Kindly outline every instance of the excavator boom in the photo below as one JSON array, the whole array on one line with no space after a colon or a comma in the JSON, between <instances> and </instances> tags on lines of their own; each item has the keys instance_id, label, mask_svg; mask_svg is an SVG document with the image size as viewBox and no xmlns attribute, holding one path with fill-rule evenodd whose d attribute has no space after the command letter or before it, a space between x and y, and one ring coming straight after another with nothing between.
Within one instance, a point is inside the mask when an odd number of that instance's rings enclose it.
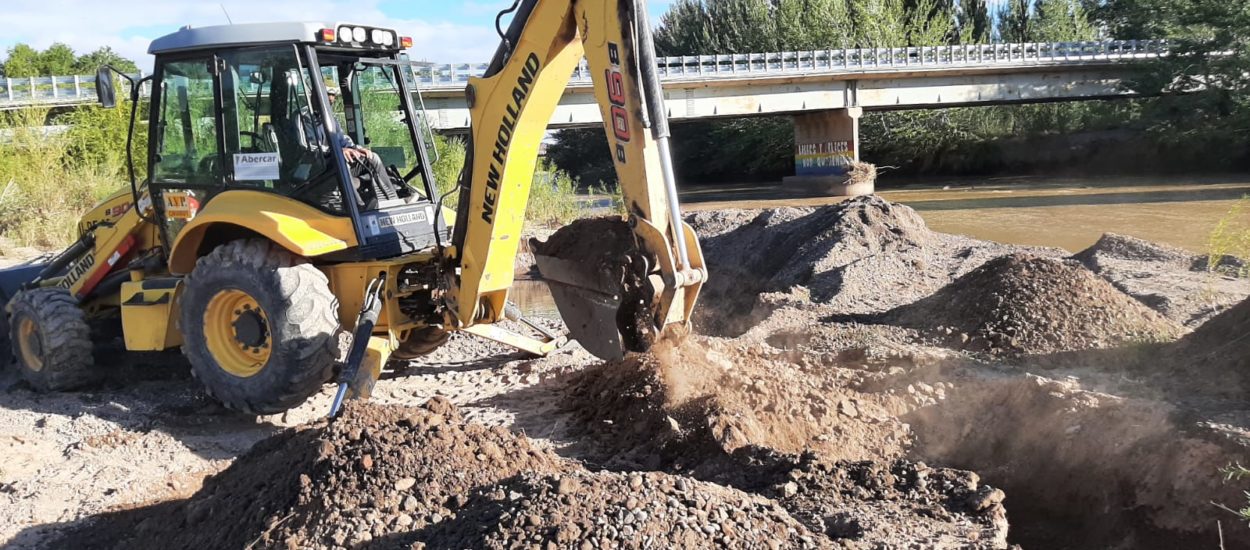
<instances>
[{"instance_id":1,"label":"excavator boom","mask_svg":"<svg viewBox=\"0 0 1250 550\"><path fill-rule=\"evenodd\" d=\"M540 142L571 75L583 55L587 60L627 213L624 219L600 222L578 222L560 230L548 243L534 243L538 266L573 337L592 353L604 358L618 358L626 351L643 351L668 325L686 325L706 274L697 238L681 218L668 145L669 132L644 0L519 0L514 6L513 19L484 77L469 80L467 93L472 119L469 154L461 181L461 195L450 255L448 306L450 325L462 328L503 319ZM579 238L590 245L577 246Z\"/></svg>"}]
</instances>

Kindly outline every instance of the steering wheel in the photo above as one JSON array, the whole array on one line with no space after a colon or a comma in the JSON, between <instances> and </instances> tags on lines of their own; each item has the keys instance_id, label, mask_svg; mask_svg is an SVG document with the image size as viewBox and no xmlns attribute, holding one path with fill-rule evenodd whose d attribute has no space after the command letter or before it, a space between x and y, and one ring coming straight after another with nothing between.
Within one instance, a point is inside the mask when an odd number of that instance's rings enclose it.
<instances>
[{"instance_id":1,"label":"steering wheel","mask_svg":"<svg viewBox=\"0 0 1250 550\"><path fill-rule=\"evenodd\" d=\"M247 131L239 131L240 136L245 136L250 138L252 142L251 145L251 149L259 151L258 144L263 142L264 138L259 134L255 132Z\"/></svg>"}]
</instances>

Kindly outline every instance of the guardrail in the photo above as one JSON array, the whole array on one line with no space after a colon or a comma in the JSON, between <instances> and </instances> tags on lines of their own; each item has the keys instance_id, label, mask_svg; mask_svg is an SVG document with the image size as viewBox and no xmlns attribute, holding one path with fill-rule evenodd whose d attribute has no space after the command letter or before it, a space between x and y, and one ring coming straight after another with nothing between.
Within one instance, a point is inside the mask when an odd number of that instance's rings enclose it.
<instances>
[{"instance_id":1,"label":"guardrail","mask_svg":"<svg viewBox=\"0 0 1250 550\"><path fill-rule=\"evenodd\" d=\"M838 49L785 52L662 57L658 61L661 80L678 80L745 77L764 74L862 72L916 68L944 68L1065 64L1081 64L1159 58L1168 52L1168 42L1160 40L1119 40L1109 41L1042 43L1013 43L894 48ZM0 109L28 106L61 105L96 101L95 75L80 75L6 79L0 79ZM488 63L461 63L436 65L414 68L413 73L423 90L460 90L471 77L484 75ZM584 58L572 74L572 83L589 83L592 77Z\"/></svg>"},{"instance_id":2,"label":"guardrail","mask_svg":"<svg viewBox=\"0 0 1250 550\"><path fill-rule=\"evenodd\" d=\"M902 68L967 67L1006 65L1029 65L1100 62L1159 58L1167 53L1168 43L1161 40L1119 40L1107 41L1044 43L1012 43L894 48L838 49L785 52L663 57L657 60L661 80L680 80L696 78L731 78L749 75L802 72L826 72L898 69ZM484 75L487 63L436 65L416 69L418 81L424 89L457 88L466 84L469 78ZM572 82L588 83L592 77L584 58L573 73Z\"/></svg>"},{"instance_id":3,"label":"guardrail","mask_svg":"<svg viewBox=\"0 0 1250 550\"><path fill-rule=\"evenodd\" d=\"M86 75L58 76L19 78L0 78L0 108L10 105L33 106L52 106L97 101L95 86L96 75ZM125 94L129 94L129 82L124 79L119 79ZM144 75L140 73L135 75L128 75L137 80Z\"/></svg>"}]
</instances>

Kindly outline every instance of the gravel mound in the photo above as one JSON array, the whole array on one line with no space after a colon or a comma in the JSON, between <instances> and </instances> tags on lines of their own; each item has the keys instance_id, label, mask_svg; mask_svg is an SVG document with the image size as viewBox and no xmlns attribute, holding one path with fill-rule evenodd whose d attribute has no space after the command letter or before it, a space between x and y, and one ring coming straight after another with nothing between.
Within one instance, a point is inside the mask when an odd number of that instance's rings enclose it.
<instances>
[{"instance_id":1,"label":"gravel mound","mask_svg":"<svg viewBox=\"0 0 1250 550\"><path fill-rule=\"evenodd\" d=\"M796 286L806 287L812 303L834 314L859 315L880 313L928 295L991 258L1025 249L1039 255L1057 256L1063 253L1057 249L1025 248L933 232L912 208L865 195L823 208L786 208L755 210L701 211L688 216L688 221L700 235L711 278L704 288L695 324L704 333L726 336L740 336L772 310L758 302L759 293L787 291Z\"/></svg>"},{"instance_id":2,"label":"gravel mound","mask_svg":"<svg viewBox=\"0 0 1250 550\"><path fill-rule=\"evenodd\" d=\"M981 541L998 540L993 529L1001 515L1001 494L983 507L969 507L970 473L943 470L934 477L958 481L926 484L918 477L889 472L919 471L902 461L890 468L865 464L818 469L756 447L742 448L708 467L705 481L660 472L594 473L531 446L528 439L505 430L466 422L452 404L437 397L419 408L351 403L336 422L322 420L262 441L223 472L207 478L201 490L188 499L102 515L68 530L47 548L505 548L526 547L595 548L831 548L842 542L897 546L937 540ZM833 516L845 519L837 529L827 526Z\"/></svg>"},{"instance_id":3,"label":"gravel mound","mask_svg":"<svg viewBox=\"0 0 1250 550\"><path fill-rule=\"evenodd\" d=\"M1195 383L1203 383L1239 393L1244 397L1244 392L1250 388L1250 298L1211 319L1177 343L1172 352L1180 369L1193 375L1184 377ZM1229 384L1230 379L1236 382Z\"/></svg>"},{"instance_id":4,"label":"gravel mound","mask_svg":"<svg viewBox=\"0 0 1250 550\"><path fill-rule=\"evenodd\" d=\"M772 489L772 496L797 519L814 532L823 534L835 540L865 543L864 547L904 547L898 543L905 541L913 548L1006 548L1008 530L1003 491L981 483L974 472L929 467L923 463L899 460L892 463L875 462L831 463L804 461L790 470Z\"/></svg>"},{"instance_id":5,"label":"gravel mound","mask_svg":"<svg viewBox=\"0 0 1250 550\"><path fill-rule=\"evenodd\" d=\"M1197 257L1182 249L1154 243L1123 235L1105 234L1094 245L1072 257L1123 292L1133 297L1172 320L1191 328L1199 325L1250 296L1250 280L1227 276L1216 269L1214 273L1208 270L1206 257ZM1225 264L1237 263L1237 258L1225 259Z\"/></svg>"},{"instance_id":6,"label":"gravel mound","mask_svg":"<svg viewBox=\"0 0 1250 550\"><path fill-rule=\"evenodd\" d=\"M1028 355L1113 347L1134 342L1167 340L1179 336L1183 329L1115 288L1076 262L1016 254L992 260L929 297L888 313L884 318L889 322L926 331L965 349L1001 355Z\"/></svg>"},{"instance_id":7,"label":"gravel mound","mask_svg":"<svg viewBox=\"0 0 1250 550\"><path fill-rule=\"evenodd\" d=\"M322 421L263 440L224 471L207 479L202 489L189 499L155 507L122 513L68 535L52 547L81 548L211 548L278 547L317 548L355 546L400 533L416 532L453 517L473 488L492 485L524 471L559 472L571 467L552 454L534 449L527 440L502 428L466 423L451 403L437 397L419 408L351 403L337 422Z\"/></svg>"},{"instance_id":8,"label":"gravel mound","mask_svg":"<svg viewBox=\"0 0 1250 550\"><path fill-rule=\"evenodd\" d=\"M489 489L474 492L457 520L432 531L427 548L829 548L829 540L813 535L775 502L731 488L660 473L596 473L581 472L559 476L526 474Z\"/></svg>"}]
</instances>

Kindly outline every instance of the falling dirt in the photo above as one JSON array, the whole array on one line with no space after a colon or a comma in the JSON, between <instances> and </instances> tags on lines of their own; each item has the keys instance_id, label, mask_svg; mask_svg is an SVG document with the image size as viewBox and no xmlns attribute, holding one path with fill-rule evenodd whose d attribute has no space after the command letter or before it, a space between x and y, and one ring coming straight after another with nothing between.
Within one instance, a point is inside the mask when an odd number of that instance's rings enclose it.
<instances>
[{"instance_id":1,"label":"falling dirt","mask_svg":"<svg viewBox=\"0 0 1250 550\"><path fill-rule=\"evenodd\" d=\"M811 451L831 460L888 459L902 455L905 435L897 424L865 422L861 419L889 417L884 406L838 386L833 379L810 375L780 352L731 340L693 336L678 343L664 341L650 354L635 354L622 361L599 364L586 369L574 379L569 405L578 419L603 445L602 464L617 469L653 469L698 470L701 461L719 459L747 446L758 446L793 455Z\"/></svg>"},{"instance_id":2,"label":"falling dirt","mask_svg":"<svg viewBox=\"0 0 1250 550\"><path fill-rule=\"evenodd\" d=\"M701 237L711 276L699 304L694 334L615 361L599 361L577 346L546 358L526 357L463 334L379 381L374 404L355 404L338 421L319 420L331 396L326 391L281 418L226 420L190 392L191 380L140 381L76 396L36 395L17 383L5 390L0 440L19 461L0 465L0 534L15 548L220 547L244 548L685 547L816 548L1162 548L1250 546L1250 527L1210 503L1242 507L1244 483L1224 481L1222 466L1250 462L1250 414L1245 408L1250 351L1250 283L1208 271L1199 257L1110 234L1071 260L1058 249L1015 247L930 231L912 209L874 198L860 198L829 207L695 213L688 218ZM569 257L634 246L619 222L591 221L578 226L591 233L551 235L548 248ZM144 462L162 479L183 471L178 491L133 494L153 486L112 462ZM28 502L44 507L58 496L66 501L53 513L23 511ZM106 493L109 486L140 487L128 493ZM247 438L222 436L229 425ZM95 475L63 475L76 467ZM105 455L112 466L91 469Z\"/></svg>"}]
</instances>

